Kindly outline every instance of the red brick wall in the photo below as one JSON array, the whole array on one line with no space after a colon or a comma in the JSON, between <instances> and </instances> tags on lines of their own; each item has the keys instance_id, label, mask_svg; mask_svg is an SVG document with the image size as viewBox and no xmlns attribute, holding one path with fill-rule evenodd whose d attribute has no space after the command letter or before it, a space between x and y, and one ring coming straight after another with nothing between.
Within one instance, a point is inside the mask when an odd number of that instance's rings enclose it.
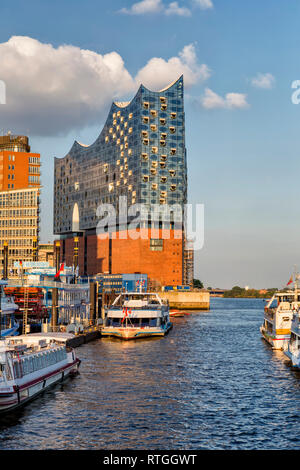
<instances>
[{"instance_id":1,"label":"red brick wall","mask_svg":"<svg viewBox=\"0 0 300 470\"><path fill-rule=\"evenodd\" d=\"M112 274L123 273L133 273L137 272L147 274L149 278L162 285L181 285L183 274L183 246L182 239L174 237L174 230L170 234L170 239L163 239L163 251L154 251L150 250L150 230L149 230L147 239L140 239L134 240L130 238L124 239L120 238L118 232L114 235L118 238L112 239L112 263L111 270ZM99 239L96 235L87 235L87 274L91 275L99 273L109 273L109 239ZM65 261L68 266L72 266L74 245L73 238L65 239ZM84 237L79 237L79 259L80 275L84 274ZM162 238L162 232L160 229L159 234L156 238ZM177 230L176 235L181 234Z\"/></svg>"}]
</instances>

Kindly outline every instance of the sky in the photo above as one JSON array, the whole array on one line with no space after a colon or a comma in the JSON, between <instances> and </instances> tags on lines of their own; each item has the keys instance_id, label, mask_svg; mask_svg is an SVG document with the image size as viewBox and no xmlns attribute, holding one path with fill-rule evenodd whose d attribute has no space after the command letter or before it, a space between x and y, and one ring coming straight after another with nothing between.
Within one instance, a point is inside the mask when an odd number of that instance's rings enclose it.
<instances>
[{"instance_id":1,"label":"sky","mask_svg":"<svg viewBox=\"0 0 300 470\"><path fill-rule=\"evenodd\" d=\"M97 0L42 0L2 0L0 4L0 80L6 84L6 104L0 104L0 132L29 134L32 151L42 153L42 241L53 240L53 157L64 157L75 139L90 145L100 133L113 100L131 100L141 82L155 91L167 85L183 73L185 82L186 139L188 163L188 202L205 205L205 238L203 248L195 252L195 277L201 279L206 287L228 288L237 285L259 288L280 287L286 284L295 265L300 268L299 153L300 105L292 103L292 82L300 79L299 0L179 0L175 2L168 0Z\"/></svg>"}]
</instances>

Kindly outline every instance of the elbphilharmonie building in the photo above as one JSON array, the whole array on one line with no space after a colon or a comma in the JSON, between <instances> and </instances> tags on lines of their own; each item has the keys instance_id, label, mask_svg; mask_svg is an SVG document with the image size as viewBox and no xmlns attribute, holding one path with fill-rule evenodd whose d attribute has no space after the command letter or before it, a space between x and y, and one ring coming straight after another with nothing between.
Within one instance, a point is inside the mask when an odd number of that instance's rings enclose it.
<instances>
[{"instance_id":1,"label":"elbphilharmonie building","mask_svg":"<svg viewBox=\"0 0 300 470\"><path fill-rule=\"evenodd\" d=\"M126 196L128 207L139 202L149 209L154 205L183 206L187 201L187 173L185 137L184 90L183 76L161 91L152 91L141 85L131 102L114 102L102 131L94 143L88 147L75 141L67 156L55 159L54 190L54 233L60 236L61 258L71 265L75 238L79 245L79 268L81 274L141 272L148 274L149 278L160 285L174 285L183 283L184 235L179 238L174 221L170 220L171 234L168 240L163 238L161 231L164 227L160 223L158 233L154 239L149 230L149 238L133 240L129 237L119 237L121 229L117 224L113 235L106 240L98 238L96 229L98 222L97 209L100 204L111 204L118 210L120 196ZM163 268L167 262L170 268ZM183 225L179 230L183 231Z\"/></svg>"}]
</instances>

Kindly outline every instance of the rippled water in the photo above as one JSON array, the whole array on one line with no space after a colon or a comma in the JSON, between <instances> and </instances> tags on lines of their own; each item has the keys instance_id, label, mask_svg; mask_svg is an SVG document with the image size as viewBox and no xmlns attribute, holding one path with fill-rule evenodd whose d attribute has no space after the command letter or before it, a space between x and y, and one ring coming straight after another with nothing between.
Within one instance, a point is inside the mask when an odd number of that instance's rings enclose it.
<instances>
[{"instance_id":1,"label":"rippled water","mask_svg":"<svg viewBox=\"0 0 300 470\"><path fill-rule=\"evenodd\" d=\"M290 368L282 352L274 352L260 337L259 327L262 321L264 302L260 300L236 299L212 299L211 311L194 313L186 317L173 319L174 329L164 338L124 342L105 338L78 348L77 353L82 361L80 375L54 388L8 417L0 419L0 449L224 449L299 449L300 439L299 427L300 373Z\"/></svg>"}]
</instances>

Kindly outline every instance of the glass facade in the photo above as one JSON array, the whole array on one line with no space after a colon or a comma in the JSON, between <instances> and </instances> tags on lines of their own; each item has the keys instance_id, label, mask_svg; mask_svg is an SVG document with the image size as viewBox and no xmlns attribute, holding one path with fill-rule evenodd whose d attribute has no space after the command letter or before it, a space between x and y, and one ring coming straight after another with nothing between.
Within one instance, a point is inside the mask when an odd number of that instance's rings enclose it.
<instances>
[{"instance_id":1,"label":"glass facade","mask_svg":"<svg viewBox=\"0 0 300 470\"><path fill-rule=\"evenodd\" d=\"M128 103L113 103L101 134L91 146L85 146L75 141L70 151L64 158L55 158L54 181L54 233L63 235L78 230L78 211L79 213L79 231L93 229L97 226L96 208L102 203L111 203L117 209L120 196L127 196L128 206L135 203L144 203L149 209L152 204L178 204L182 207L187 201L187 173L185 139L184 89L182 76L177 81L159 92L154 92L141 85L135 97ZM76 230L73 221L73 216L76 212Z\"/></svg>"}]
</instances>

